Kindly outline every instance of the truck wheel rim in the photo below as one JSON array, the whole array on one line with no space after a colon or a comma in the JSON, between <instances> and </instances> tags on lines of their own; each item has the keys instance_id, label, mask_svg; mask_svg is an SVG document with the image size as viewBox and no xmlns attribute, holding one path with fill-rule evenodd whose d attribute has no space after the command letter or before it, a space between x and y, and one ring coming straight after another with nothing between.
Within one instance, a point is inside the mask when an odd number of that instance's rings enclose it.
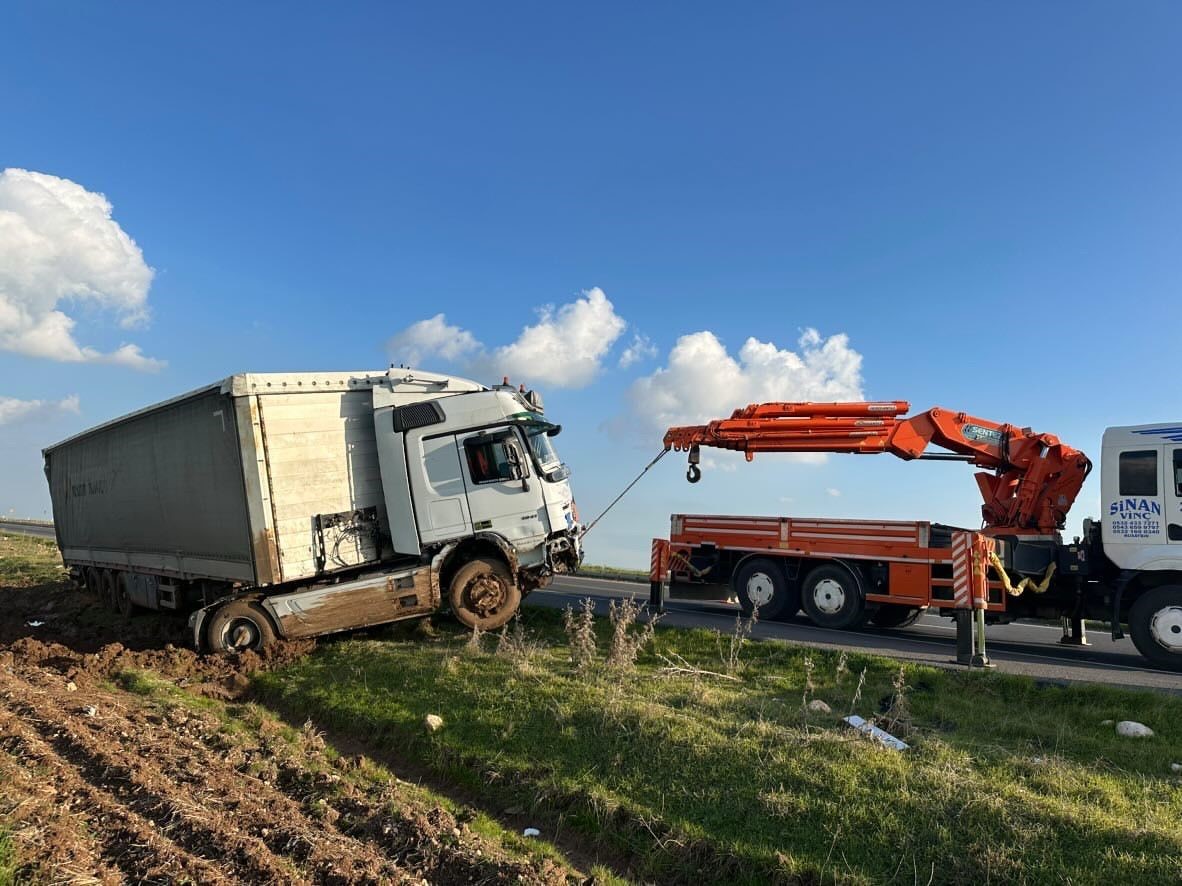
<instances>
[{"instance_id":1,"label":"truck wheel rim","mask_svg":"<svg viewBox=\"0 0 1182 886\"><path fill-rule=\"evenodd\" d=\"M226 648L235 651L242 651L257 648L261 636L257 625L249 619L241 618L233 620L227 627L224 637Z\"/></svg>"},{"instance_id":2,"label":"truck wheel rim","mask_svg":"<svg viewBox=\"0 0 1182 886\"><path fill-rule=\"evenodd\" d=\"M774 585L770 576L762 572L756 572L749 577L746 583L746 596L753 607L758 608L765 606L770 602L774 594Z\"/></svg>"},{"instance_id":3,"label":"truck wheel rim","mask_svg":"<svg viewBox=\"0 0 1182 886\"><path fill-rule=\"evenodd\" d=\"M815 585L813 592L813 600L818 610L827 615L832 615L838 613L844 608L845 600L845 591L841 583L832 579L823 579Z\"/></svg>"},{"instance_id":4,"label":"truck wheel rim","mask_svg":"<svg viewBox=\"0 0 1182 886\"><path fill-rule=\"evenodd\" d=\"M507 594L504 584L492 575L484 575L476 578L468 585L465 595L469 609L481 617L487 617L496 613L505 601Z\"/></svg>"},{"instance_id":5,"label":"truck wheel rim","mask_svg":"<svg viewBox=\"0 0 1182 886\"><path fill-rule=\"evenodd\" d=\"M1182 607L1170 606L1157 611L1152 618L1150 625L1150 631L1152 636L1157 643L1168 650L1175 653L1182 653Z\"/></svg>"}]
</instances>

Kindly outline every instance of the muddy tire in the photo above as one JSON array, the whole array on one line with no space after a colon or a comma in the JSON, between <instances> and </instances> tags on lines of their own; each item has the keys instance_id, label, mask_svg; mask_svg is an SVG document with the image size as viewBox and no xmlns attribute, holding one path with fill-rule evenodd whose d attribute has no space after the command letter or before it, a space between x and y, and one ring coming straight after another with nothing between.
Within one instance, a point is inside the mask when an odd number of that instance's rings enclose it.
<instances>
[{"instance_id":1,"label":"muddy tire","mask_svg":"<svg viewBox=\"0 0 1182 886\"><path fill-rule=\"evenodd\" d=\"M125 618L130 618L135 612L137 608L131 599L127 585L127 577L117 572L111 572L112 582L112 600L114 609Z\"/></svg>"},{"instance_id":2,"label":"muddy tire","mask_svg":"<svg viewBox=\"0 0 1182 886\"><path fill-rule=\"evenodd\" d=\"M758 558L745 561L735 573L732 580L733 590L744 617L750 617L757 607L761 619L771 620L792 617L800 608L800 593L790 584L781 564L768 558Z\"/></svg>"},{"instance_id":3,"label":"muddy tire","mask_svg":"<svg viewBox=\"0 0 1182 886\"><path fill-rule=\"evenodd\" d=\"M1155 666L1172 670L1182 670L1182 587L1166 586L1156 588L1141 595L1134 603L1129 612L1128 621L1131 637L1138 651Z\"/></svg>"},{"instance_id":4,"label":"muddy tire","mask_svg":"<svg viewBox=\"0 0 1182 886\"><path fill-rule=\"evenodd\" d=\"M922 608L897 604L882 604L874 614L870 616L870 622L879 628L900 629L908 627L915 623L924 611Z\"/></svg>"},{"instance_id":5,"label":"muddy tire","mask_svg":"<svg viewBox=\"0 0 1182 886\"><path fill-rule=\"evenodd\" d=\"M216 610L210 619L206 632L206 641L210 651L236 654L247 651L257 651L276 642L276 633L270 618L263 608L253 601L237 600L225 604Z\"/></svg>"},{"instance_id":6,"label":"muddy tire","mask_svg":"<svg viewBox=\"0 0 1182 886\"><path fill-rule=\"evenodd\" d=\"M86 590L101 604L103 603L102 576L101 572L93 567L86 567L83 573L83 583Z\"/></svg>"},{"instance_id":7,"label":"muddy tire","mask_svg":"<svg viewBox=\"0 0 1182 886\"><path fill-rule=\"evenodd\" d=\"M99 575L100 591L99 597L104 607L113 610L117 610L117 601L116 592L117 578L116 574L109 570L102 570Z\"/></svg>"},{"instance_id":8,"label":"muddy tire","mask_svg":"<svg viewBox=\"0 0 1182 886\"><path fill-rule=\"evenodd\" d=\"M483 631L494 630L506 624L518 610L522 597L521 592L504 563L498 560L486 558L478 558L461 567L452 579L448 592L449 605L456 618L468 628L478 628Z\"/></svg>"},{"instance_id":9,"label":"muddy tire","mask_svg":"<svg viewBox=\"0 0 1182 886\"><path fill-rule=\"evenodd\" d=\"M846 568L836 563L828 563L819 566L810 571L804 581L802 595L802 607L812 622L821 627L840 629L860 628L866 621L865 599L856 577Z\"/></svg>"}]
</instances>

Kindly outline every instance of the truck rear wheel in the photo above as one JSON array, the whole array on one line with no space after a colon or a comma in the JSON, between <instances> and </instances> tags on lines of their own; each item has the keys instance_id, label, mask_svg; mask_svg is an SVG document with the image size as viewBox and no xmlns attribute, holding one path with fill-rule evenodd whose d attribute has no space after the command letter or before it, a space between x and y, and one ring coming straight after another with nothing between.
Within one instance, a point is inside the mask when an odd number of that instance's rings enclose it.
<instances>
[{"instance_id":1,"label":"truck rear wheel","mask_svg":"<svg viewBox=\"0 0 1182 886\"><path fill-rule=\"evenodd\" d=\"M896 604L881 604L877 610L870 616L870 622L879 627L896 629L905 628L915 623L923 612L923 608Z\"/></svg>"},{"instance_id":2,"label":"truck rear wheel","mask_svg":"<svg viewBox=\"0 0 1182 886\"><path fill-rule=\"evenodd\" d=\"M791 586L780 563L768 558L758 558L745 561L735 573L732 579L732 585L743 615L748 618L758 608L759 618L772 619L794 616L800 607L800 592Z\"/></svg>"},{"instance_id":3,"label":"truck rear wheel","mask_svg":"<svg viewBox=\"0 0 1182 886\"><path fill-rule=\"evenodd\" d=\"M236 600L225 604L216 610L210 620L207 632L207 642L210 649L216 652L241 653L249 650L256 651L275 642L276 635L269 616L257 603L246 600Z\"/></svg>"},{"instance_id":4,"label":"truck rear wheel","mask_svg":"<svg viewBox=\"0 0 1182 886\"><path fill-rule=\"evenodd\" d=\"M478 628L483 631L494 630L506 624L518 610L522 597L521 592L504 563L498 560L478 557L460 568L452 579L448 594L450 607L456 618L468 628Z\"/></svg>"},{"instance_id":5,"label":"truck rear wheel","mask_svg":"<svg viewBox=\"0 0 1182 886\"><path fill-rule=\"evenodd\" d=\"M1157 666L1173 670L1182 670L1182 587L1167 586L1153 589L1141 595L1131 607L1128 618L1131 637L1137 649L1144 657Z\"/></svg>"},{"instance_id":6,"label":"truck rear wheel","mask_svg":"<svg viewBox=\"0 0 1182 886\"><path fill-rule=\"evenodd\" d=\"M804 611L815 624L822 627L840 629L860 627L866 619L865 600L857 579L849 570L835 563L819 565L809 572L804 582L802 604Z\"/></svg>"}]
</instances>

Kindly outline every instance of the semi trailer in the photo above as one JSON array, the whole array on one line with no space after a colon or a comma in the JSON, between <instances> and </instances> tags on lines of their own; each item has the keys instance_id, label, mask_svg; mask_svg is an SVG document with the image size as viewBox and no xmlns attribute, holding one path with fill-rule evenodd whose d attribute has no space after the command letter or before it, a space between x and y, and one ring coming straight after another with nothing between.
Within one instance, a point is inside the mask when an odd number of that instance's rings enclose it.
<instances>
[{"instance_id":1,"label":"semi trailer","mask_svg":"<svg viewBox=\"0 0 1182 886\"><path fill-rule=\"evenodd\" d=\"M905 627L928 609L951 617L972 609L983 624L1036 616L1063 618L1064 642L1085 644L1084 619L1109 621L1114 639L1122 637L1125 624L1139 652L1156 666L1182 671L1182 424L1170 423L1108 428L1103 436L1100 467L1101 519L1084 519L1081 536L1063 538L1067 515L1093 465L1089 457L1052 436L938 407L904 418L910 407L904 400L872 403L764 403L737 409L731 417L701 425L669 428L664 448L689 452L688 480L700 480L700 446L742 451L749 461L757 452L889 453L904 459L956 459L987 469L975 475L983 500L981 528L970 530L929 521L857 520L675 514L667 538L654 539L651 579L658 598L664 581L670 597L735 598L747 613L757 608L763 618L793 617L801 608L815 624L836 628L858 628L868 621L881 627Z\"/></svg>"},{"instance_id":2,"label":"semi trailer","mask_svg":"<svg viewBox=\"0 0 1182 886\"><path fill-rule=\"evenodd\" d=\"M88 430L43 450L58 545L74 580L127 616L137 609L188 612L193 645L214 651L254 650L278 638L308 637L418 617L446 607L465 625L490 631L508 622L528 592L546 584L553 574L574 571L581 561L580 530L568 475L552 443L561 427L547 419L537 391L394 367L386 372L240 373Z\"/></svg>"}]
</instances>

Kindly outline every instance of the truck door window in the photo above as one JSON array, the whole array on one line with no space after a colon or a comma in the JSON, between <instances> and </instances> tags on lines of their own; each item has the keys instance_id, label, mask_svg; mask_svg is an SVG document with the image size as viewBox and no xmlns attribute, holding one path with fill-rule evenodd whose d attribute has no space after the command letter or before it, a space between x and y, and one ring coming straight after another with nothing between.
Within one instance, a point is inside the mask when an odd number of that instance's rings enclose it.
<instances>
[{"instance_id":1,"label":"truck door window","mask_svg":"<svg viewBox=\"0 0 1182 886\"><path fill-rule=\"evenodd\" d=\"M1154 497L1158 495L1157 458L1157 450L1121 452L1119 458L1119 495L1124 496L1137 496Z\"/></svg>"},{"instance_id":2,"label":"truck door window","mask_svg":"<svg viewBox=\"0 0 1182 886\"><path fill-rule=\"evenodd\" d=\"M465 441L465 450L471 479L477 484L503 481L514 479L512 461L508 451L511 435L505 434L472 437Z\"/></svg>"},{"instance_id":3,"label":"truck door window","mask_svg":"<svg viewBox=\"0 0 1182 886\"><path fill-rule=\"evenodd\" d=\"M1175 491L1177 497L1182 498L1182 449L1175 449L1173 452L1173 464Z\"/></svg>"}]
</instances>

